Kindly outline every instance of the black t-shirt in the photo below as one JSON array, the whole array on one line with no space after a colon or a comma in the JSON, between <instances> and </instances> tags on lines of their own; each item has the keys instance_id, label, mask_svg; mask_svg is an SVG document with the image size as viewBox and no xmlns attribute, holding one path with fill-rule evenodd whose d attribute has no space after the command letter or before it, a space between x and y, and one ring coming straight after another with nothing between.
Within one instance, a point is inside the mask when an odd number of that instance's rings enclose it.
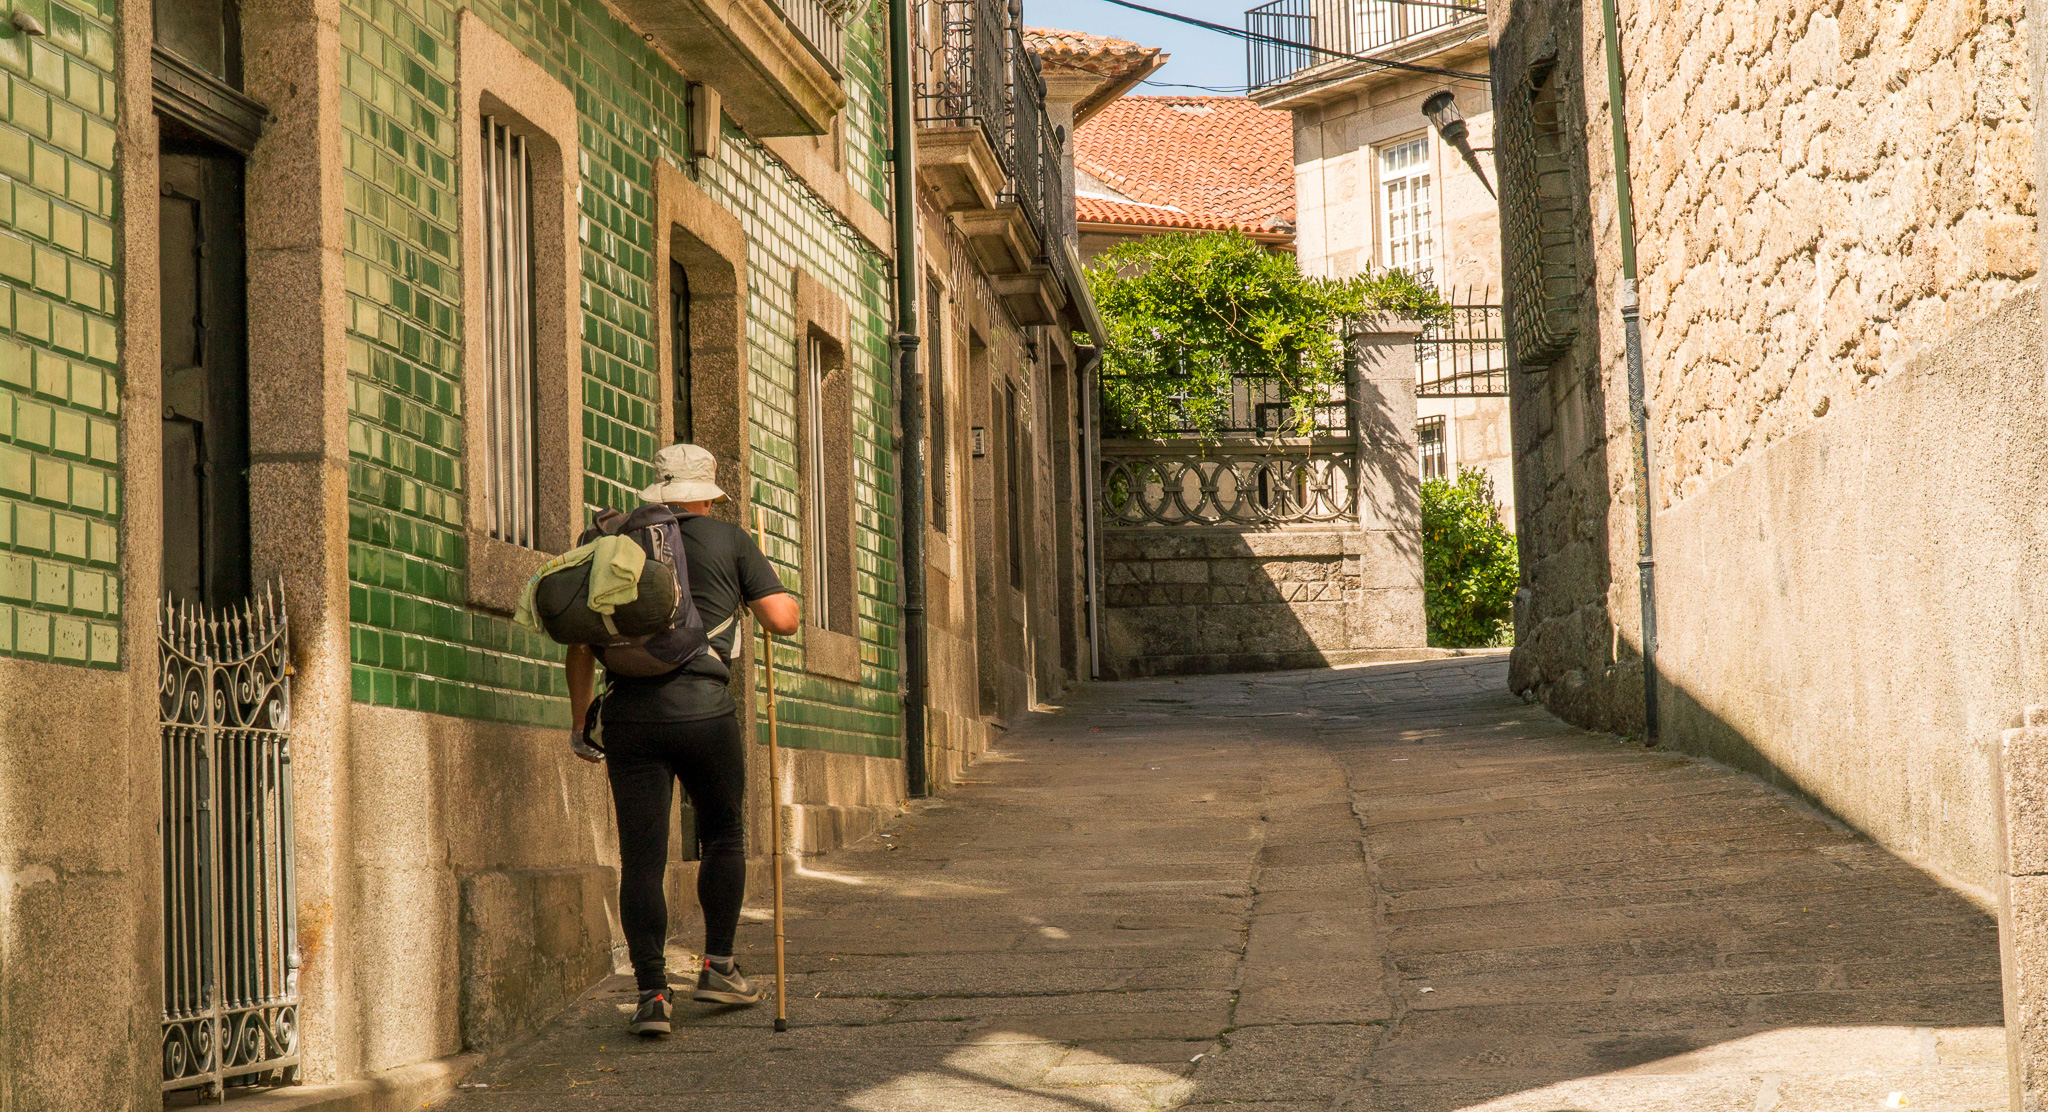
<instances>
[{"instance_id":1,"label":"black t-shirt","mask_svg":"<svg viewBox=\"0 0 2048 1112\"><path fill-rule=\"evenodd\" d=\"M746 618L740 612L745 603L787 591L775 571L749 534L733 524L706 516L694 516L680 523L693 598L710 640L711 650L679 670L655 677L607 676L607 690L600 714L604 722L678 722L695 721L737 713L728 688L730 673L727 666Z\"/></svg>"}]
</instances>

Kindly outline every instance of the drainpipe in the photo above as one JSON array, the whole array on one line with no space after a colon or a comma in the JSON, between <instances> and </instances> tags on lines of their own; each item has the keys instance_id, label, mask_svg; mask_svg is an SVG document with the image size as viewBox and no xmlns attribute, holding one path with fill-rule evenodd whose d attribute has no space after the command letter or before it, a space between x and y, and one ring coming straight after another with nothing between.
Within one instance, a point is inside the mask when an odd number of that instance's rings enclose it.
<instances>
[{"instance_id":1,"label":"drainpipe","mask_svg":"<svg viewBox=\"0 0 2048 1112\"><path fill-rule=\"evenodd\" d=\"M1100 362L1100 347L1080 348L1080 377L1078 393L1080 398L1082 443L1081 455L1081 479L1082 517L1084 528L1085 593L1089 652L1089 676L1091 680L1100 680L1100 615L1098 573L1099 565L1096 516L1098 495L1096 490L1100 469L1100 449L1095 422L1097 402L1095 384Z\"/></svg>"},{"instance_id":2,"label":"drainpipe","mask_svg":"<svg viewBox=\"0 0 2048 1112\"><path fill-rule=\"evenodd\" d=\"M1640 332L1636 253L1620 41L1615 0L1602 0L1605 46L1623 274L1621 305L1627 366L1636 508L1643 672L1645 744L1654 744L1658 736L1655 599L1647 401Z\"/></svg>"},{"instance_id":3,"label":"drainpipe","mask_svg":"<svg viewBox=\"0 0 2048 1112\"><path fill-rule=\"evenodd\" d=\"M891 159L894 226L899 401L902 435L899 513L902 580L903 660L905 670L904 749L907 794L914 799L929 795L926 707L928 686L925 531L926 480L924 394L918 359L918 277L915 229L914 125L912 114L910 0L889 0L889 49L892 141Z\"/></svg>"}]
</instances>

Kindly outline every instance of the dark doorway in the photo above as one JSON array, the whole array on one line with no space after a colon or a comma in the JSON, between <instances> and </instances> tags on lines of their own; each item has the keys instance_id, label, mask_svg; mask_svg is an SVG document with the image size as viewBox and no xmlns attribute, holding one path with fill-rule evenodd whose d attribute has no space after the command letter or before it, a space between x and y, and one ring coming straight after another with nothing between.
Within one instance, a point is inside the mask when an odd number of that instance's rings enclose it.
<instances>
[{"instance_id":1,"label":"dark doorway","mask_svg":"<svg viewBox=\"0 0 2048 1112\"><path fill-rule=\"evenodd\" d=\"M193 140L166 140L160 158L160 276L163 407L163 593L168 599L222 606L250 595L250 568L243 160L228 149Z\"/></svg>"}]
</instances>

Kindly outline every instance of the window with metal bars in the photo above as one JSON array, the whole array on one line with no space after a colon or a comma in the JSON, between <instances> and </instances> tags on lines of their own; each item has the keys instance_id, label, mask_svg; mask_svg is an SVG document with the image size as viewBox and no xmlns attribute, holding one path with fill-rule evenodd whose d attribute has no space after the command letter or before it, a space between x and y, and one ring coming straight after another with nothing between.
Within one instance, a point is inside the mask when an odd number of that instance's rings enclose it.
<instances>
[{"instance_id":1,"label":"window with metal bars","mask_svg":"<svg viewBox=\"0 0 2048 1112\"><path fill-rule=\"evenodd\" d=\"M816 615L829 614L832 608L830 551L824 539L828 536L825 461L825 422L824 403L825 387L824 344L816 338L806 340L806 452L810 465L807 469L808 487L805 500L808 532L815 550L811 559L813 577L811 607Z\"/></svg>"},{"instance_id":2,"label":"window with metal bars","mask_svg":"<svg viewBox=\"0 0 2048 1112\"><path fill-rule=\"evenodd\" d=\"M486 452L479 471L489 535L525 548L537 548L537 481L532 176L526 138L491 115L482 119L483 138L479 198L484 254L485 393L481 399L482 430L471 430Z\"/></svg>"},{"instance_id":3,"label":"window with metal bars","mask_svg":"<svg viewBox=\"0 0 2048 1112\"><path fill-rule=\"evenodd\" d=\"M942 533L949 531L950 484L949 477L950 458L948 436L945 343L943 324L942 288L934 281L928 284L926 338L928 419L928 485L931 505L930 520L934 529Z\"/></svg>"},{"instance_id":4,"label":"window with metal bars","mask_svg":"<svg viewBox=\"0 0 2048 1112\"><path fill-rule=\"evenodd\" d=\"M673 324L673 372L675 376L674 417L674 437L677 442L695 443L694 435L691 328L691 295L687 272L680 262L671 262L671 317Z\"/></svg>"},{"instance_id":5,"label":"window with metal bars","mask_svg":"<svg viewBox=\"0 0 2048 1112\"><path fill-rule=\"evenodd\" d=\"M1446 418L1441 415L1422 417L1416 428L1421 478L1424 482L1448 478L1448 457L1446 437Z\"/></svg>"},{"instance_id":6,"label":"window with metal bars","mask_svg":"<svg viewBox=\"0 0 2048 1112\"><path fill-rule=\"evenodd\" d=\"M1003 389L1004 453L1009 579L1011 586L1021 589L1023 585L1023 531L1025 511L1023 489L1024 452L1017 391L1015 385L1006 383Z\"/></svg>"},{"instance_id":7,"label":"window with metal bars","mask_svg":"<svg viewBox=\"0 0 2048 1112\"><path fill-rule=\"evenodd\" d=\"M808 620L827 631L851 634L857 632L853 541L854 515L852 480L853 467L850 384L841 347L829 337L813 331L802 343L798 425L806 558Z\"/></svg>"},{"instance_id":8,"label":"window with metal bars","mask_svg":"<svg viewBox=\"0 0 2048 1112\"><path fill-rule=\"evenodd\" d=\"M1383 260L1386 268L1403 270L1427 282L1433 270L1433 205L1429 139L1427 135L1380 148L1380 186L1382 202Z\"/></svg>"}]
</instances>

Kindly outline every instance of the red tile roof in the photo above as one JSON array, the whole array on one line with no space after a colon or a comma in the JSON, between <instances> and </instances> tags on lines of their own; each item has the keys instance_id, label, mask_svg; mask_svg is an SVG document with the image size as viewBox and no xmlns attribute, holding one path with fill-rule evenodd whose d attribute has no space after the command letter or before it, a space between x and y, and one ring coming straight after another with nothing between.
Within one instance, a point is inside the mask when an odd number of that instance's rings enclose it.
<instances>
[{"instance_id":1,"label":"red tile roof","mask_svg":"<svg viewBox=\"0 0 2048 1112\"><path fill-rule=\"evenodd\" d=\"M1048 62L1071 62L1083 60L1103 60L1120 57L1147 59L1159 52L1159 48L1149 48L1127 40L1061 29L1025 27L1022 33L1026 46L1036 52Z\"/></svg>"},{"instance_id":2,"label":"red tile roof","mask_svg":"<svg viewBox=\"0 0 2048 1112\"><path fill-rule=\"evenodd\" d=\"M1076 217L1079 222L1147 227L1161 227L1190 230L1226 230L1244 228L1240 223L1220 218L1189 213L1176 208L1119 201L1100 197L1076 196Z\"/></svg>"},{"instance_id":3,"label":"red tile roof","mask_svg":"<svg viewBox=\"0 0 2048 1112\"><path fill-rule=\"evenodd\" d=\"M1074 31L1024 27L1023 41L1040 59L1047 80L1062 88L1062 96L1074 96L1073 119L1077 124L1084 123L1166 63L1169 57L1162 49L1120 39ZM1092 78L1092 88L1076 85L1075 78Z\"/></svg>"},{"instance_id":4,"label":"red tile roof","mask_svg":"<svg viewBox=\"0 0 2048 1112\"><path fill-rule=\"evenodd\" d=\"M1075 166L1141 206L1113 204L1120 215L1157 214L1153 220L1115 220L1119 223L1152 223L1170 227L1232 227L1264 233L1291 228L1295 214L1292 126L1289 112L1264 110L1245 98L1184 96L1126 97L1109 104L1076 131ZM1091 198L1076 198L1079 220L1090 220Z\"/></svg>"}]
</instances>

